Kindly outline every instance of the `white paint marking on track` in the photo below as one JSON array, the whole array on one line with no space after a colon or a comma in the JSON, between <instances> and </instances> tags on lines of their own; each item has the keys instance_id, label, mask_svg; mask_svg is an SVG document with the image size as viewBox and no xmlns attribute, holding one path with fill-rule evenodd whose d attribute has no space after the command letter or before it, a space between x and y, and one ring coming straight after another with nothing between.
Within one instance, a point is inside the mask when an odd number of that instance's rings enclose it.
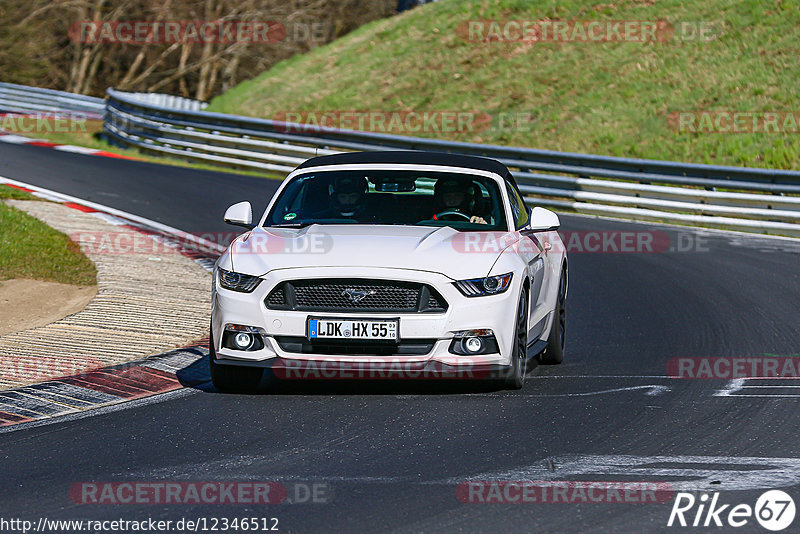
<instances>
[{"instance_id":1,"label":"white paint marking on track","mask_svg":"<svg viewBox=\"0 0 800 534\"><path fill-rule=\"evenodd\" d=\"M746 379L738 378L729 381L726 385L724 389L716 391L712 396L724 397L728 397L741 390L744 383Z\"/></svg>"},{"instance_id":2,"label":"white paint marking on track","mask_svg":"<svg viewBox=\"0 0 800 534\"><path fill-rule=\"evenodd\" d=\"M739 378L730 380L723 389L717 391L712 395L716 397L741 398L777 398L800 399L800 381L795 385L753 384L753 381L765 380L759 377L757 378ZM773 394L751 392L750 390L760 391L767 390L791 390L784 393L771 393ZM790 379L780 379L783 380L798 380L795 378ZM789 391L794 390L794 392Z\"/></svg>"},{"instance_id":3,"label":"white paint marking on track","mask_svg":"<svg viewBox=\"0 0 800 534\"><path fill-rule=\"evenodd\" d=\"M597 378L613 378L617 379L620 378L625 379L629 378L650 379L682 379L682 377L661 375L535 375L531 376L527 376L525 380L536 379L548 379L581 378L588 378L592 379Z\"/></svg>"},{"instance_id":4,"label":"white paint marking on track","mask_svg":"<svg viewBox=\"0 0 800 534\"><path fill-rule=\"evenodd\" d=\"M107 213L101 212L94 212L89 214L106 222L115 226L121 226L128 225L131 223L117 216L111 215Z\"/></svg>"},{"instance_id":5,"label":"white paint marking on track","mask_svg":"<svg viewBox=\"0 0 800 534\"><path fill-rule=\"evenodd\" d=\"M800 394L791 395L783 394L740 394L738 395L731 395L728 397L743 398L769 398L800 399Z\"/></svg>"},{"instance_id":6,"label":"white paint marking on track","mask_svg":"<svg viewBox=\"0 0 800 534\"><path fill-rule=\"evenodd\" d=\"M62 151L66 152L70 152L82 154L87 154L91 155L101 151L99 150L85 147L70 145L60 145L52 147L53 149Z\"/></svg>"},{"instance_id":7,"label":"white paint marking on track","mask_svg":"<svg viewBox=\"0 0 800 534\"><path fill-rule=\"evenodd\" d=\"M29 138L15 135L11 134L7 134L9 135L4 135L0 136L0 142L4 142L14 144L25 144L33 142L40 142L44 140L42 140Z\"/></svg>"},{"instance_id":8,"label":"white paint marking on track","mask_svg":"<svg viewBox=\"0 0 800 534\"><path fill-rule=\"evenodd\" d=\"M787 388L800 388L800 386L742 386L742 389L753 388L753 389L758 388L774 389Z\"/></svg>"},{"instance_id":9,"label":"white paint marking on track","mask_svg":"<svg viewBox=\"0 0 800 534\"><path fill-rule=\"evenodd\" d=\"M41 192L34 192L30 194L37 198L39 198L50 201L58 202L60 203L64 201L55 196L47 193Z\"/></svg>"},{"instance_id":10,"label":"white paint marking on track","mask_svg":"<svg viewBox=\"0 0 800 534\"><path fill-rule=\"evenodd\" d=\"M645 395L652 396L657 396L667 392L671 391L671 388L661 385L638 385L640 386L635 386L602 390L589 392L556 394L550 394L532 395L535 397L571 397L590 396L629 391L646 389Z\"/></svg>"},{"instance_id":11,"label":"white paint marking on track","mask_svg":"<svg viewBox=\"0 0 800 534\"><path fill-rule=\"evenodd\" d=\"M647 389L646 396L657 396L667 392L671 391L671 388L665 386L649 385L644 386L640 386L624 388L620 388L590 392L555 394L533 394L520 396L528 399L547 398L557 398L580 397L595 396L642 389ZM463 393L462 396L495 397L500 397L505 398L509 396L508 393L492 393L480 392L478 393ZM395 398L408 398L410 395L396 395Z\"/></svg>"},{"instance_id":12,"label":"white paint marking on track","mask_svg":"<svg viewBox=\"0 0 800 534\"><path fill-rule=\"evenodd\" d=\"M800 483L800 458L737 457L729 456L645 456L623 455L564 455L512 470L460 475L444 479L424 480L412 475L393 476L389 475L355 476L328 474L291 474L285 473L253 474L252 466L276 457L272 455L268 457L262 456L241 457L230 462L206 462L178 465L146 471L126 471L113 474L153 479L174 476L176 472L185 472L185 477L196 476L196 472L214 472L222 468L231 476L243 480L307 480L311 479L328 482L391 484L406 483L423 485L456 486L467 481L485 482L492 481L524 481L597 480L597 476L614 476L616 480L661 482L675 491L709 491L714 490L737 491L790 487Z\"/></svg>"},{"instance_id":13,"label":"white paint marking on track","mask_svg":"<svg viewBox=\"0 0 800 534\"><path fill-rule=\"evenodd\" d=\"M431 482L457 484L470 480L476 481L551 480L568 478L605 476L634 477L638 480L658 481L662 478L675 491L709 490L713 489L731 491L770 489L800 485L800 458L738 457L730 456L654 456L614 455L567 455L506 471L485 472L473 475Z\"/></svg>"}]
</instances>

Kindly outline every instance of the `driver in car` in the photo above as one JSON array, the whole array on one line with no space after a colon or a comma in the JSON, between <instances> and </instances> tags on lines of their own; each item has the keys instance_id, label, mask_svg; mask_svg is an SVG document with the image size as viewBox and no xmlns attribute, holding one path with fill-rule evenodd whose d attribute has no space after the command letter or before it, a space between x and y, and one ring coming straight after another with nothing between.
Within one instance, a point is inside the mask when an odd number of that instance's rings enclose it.
<instances>
[{"instance_id":1,"label":"driver in car","mask_svg":"<svg viewBox=\"0 0 800 534\"><path fill-rule=\"evenodd\" d=\"M434 199L437 211L433 218L435 220L452 219L452 216L460 216L472 223L487 224L487 221L479 215L475 214L475 209L477 201L475 188L469 181L453 179L439 179L434 186Z\"/></svg>"}]
</instances>

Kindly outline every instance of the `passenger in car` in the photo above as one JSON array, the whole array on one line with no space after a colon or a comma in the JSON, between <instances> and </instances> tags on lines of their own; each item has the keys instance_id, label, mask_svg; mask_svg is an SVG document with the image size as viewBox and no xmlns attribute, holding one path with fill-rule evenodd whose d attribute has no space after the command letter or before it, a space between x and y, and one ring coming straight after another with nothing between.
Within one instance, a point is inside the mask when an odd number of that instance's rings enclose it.
<instances>
[{"instance_id":1,"label":"passenger in car","mask_svg":"<svg viewBox=\"0 0 800 534\"><path fill-rule=\"evenodd\" d=\"M329 187L329 206L325 209L315 215L315 217L323 219L336 219L345 218L363 220L367 215L367 208L365 200L369 186L366 178L360 177L345 176L335 179Z\"/></svg>"}]
</instances>

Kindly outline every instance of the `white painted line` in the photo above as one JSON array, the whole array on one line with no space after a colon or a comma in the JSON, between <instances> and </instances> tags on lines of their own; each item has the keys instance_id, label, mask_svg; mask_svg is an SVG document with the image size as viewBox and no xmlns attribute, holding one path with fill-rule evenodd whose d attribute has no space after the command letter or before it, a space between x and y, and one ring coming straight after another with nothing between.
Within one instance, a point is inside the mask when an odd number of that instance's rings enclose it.
<instances>
[{"instance_id":1,"label":"white painted line","mask_svg":"<svg viewBox=\"0 0 800 534\"><path fill-rule=\"evenodd\" d=\"M742 386L742 388L756 388L769 389L788 388L800 388L800 386Z\"/></svg>"},{"instance_id":2,"label":"white painted line","mask_svg":"<svg viewBox=\"0 0 800 534\"><path fill-rule=\"evenodd\" d=\"M17 144L26 144L32 142L39 142L43 140L34 139L16 135L10 134L8 135L0 136L0 141L8 143Z\"/></svg>"},{"instance_id":3,"label":"white painted line","mask_svg":"<svg viewBox=\"0 0 800 534\"><path fill-rule=\"evenodd\" d=\"M102 212L95 212L89 214L100 219L106 222L115 226L121 226L128 225L131 223L119 217Z\"/></svg>"},{"instance_id":4,"label":"white painted line","mask_svg":"<svg viewBox=\"0 0 800 534\"><path fill-rule=\"evenodd\" d=\"M644 393L649 396L656 396L671 391L671 388L661 385L642 385L638 386L627 387L580 393L548 394L535 394L531 397L572 397L591 396L628 391L643 390L641 389L649 390Z\"/></svg>"},{"instance_id":5,"label":"white painted line","mask_svg":"<svg viewBox=\"0 0 800 534\"><path fill-rule=\"evenodd\" d=\"M635 477L639 480L658 481L661 477L674 491L709 490L714 481L722 481L726 490L752 490L794 486L800 483L800 458L743 457L727 456L645 456L623 455L566 455L550 459L550 465L543 460L536 463L505 471L487 472L432 482L458 484L467 480L480 481L503 480L549 480L569 477L618 476Z\"/></svg>"},{"instance_id":6,"label":"white painted line","mask_svg":"<svg viewBox=\"0 0 800 534\"><path fill-rule=\"evenodd\" d=\"M64 202L60 199L50 194L42 192L34 192L30 194L35 197L50 201L59 202Z\"/></svg>"},{"instance_id":7,"label":"white painted line","mask_svg":"<svg viewBox=\"0 0 800 534\"><path fill-rule=\"evenodd\" d=\"M745 379L741 378L737 378L729 381L726 385L724 389L716 391L712 396L724 397L733 396L732 394L741 390L745 383Z\"/></svg>"},{"instance_id":8,"label":"white painted line","mask_svg":"<svg viewBox=\"0 0 800 534\"><path fill-rule=\"evenodd\" d=\"M84 154L92 155L100 152L100 150L84 147L69 145L60 145L52 147L56 150Z\"/></svg>"},{"instance_id":9,"label":"white painted line","mask_svg":"<svg viewBox=\"0 0 800 534\"><path fill-rule=\"evenodd\" d=\"M226 250L223 246L179 229L142 217L127 212L47 189L23 182L0 176L0 183L4 183L26 188L38 192L47 194L64 202L70 202L78 204L148 226L157 230L200 245L221 253ZM6 137L0 137L1 140Z\"/></svg>"},{"instance_id":10,"label":"white painted line","mask_svg":"<svg viewBox=\"0 0 800 534\"><path fill-rule=\"evenodd\" d=\"M796 393L777 393L773 394L753 393L745 390L750 389L762 390L765 389L800 389L800 385L747 385L748 380L766 379L772 377L755 377L753 378L743 378L731 380L726 385L724 389L717 391L712 395L716 397L751 398L784 398L795 399L800 398L800 392Z\"/></svg>"},{"instance_id":11,"label":"white painted line","mask_svg":"<svg viewBox=\"0 0 800 534\"><path fill-rule=\"evenodd\" d=\"M732 398L790 398L795 399L800 398L800 394L745 394L733 394L728 396Z\"/></svg>"},{"instance_id":12,"label":"white painted line","mask_svg":"<svg viewBox=\"0 0 800 534\"><path fill-rule=\"evenodd\" d=\"M746 377L747 380L781 380L779 381L791 380L800 381L800 377L794 376L755 376L753 377Z\"/></svg>"},{"instance_id":13,"label":"white painted line","mask_svg":"<svg viewBox=\"0 0 800 534\"><path fill-rule=\"evenodd\" d=\"M616 379L623 378L654 379L681 379L680 377L660 375L534 375L532 376L527 376L526 379L546 379L569 378L587 378L591 379L600 378L612 378Z\"/></svg>"}]
</instances>

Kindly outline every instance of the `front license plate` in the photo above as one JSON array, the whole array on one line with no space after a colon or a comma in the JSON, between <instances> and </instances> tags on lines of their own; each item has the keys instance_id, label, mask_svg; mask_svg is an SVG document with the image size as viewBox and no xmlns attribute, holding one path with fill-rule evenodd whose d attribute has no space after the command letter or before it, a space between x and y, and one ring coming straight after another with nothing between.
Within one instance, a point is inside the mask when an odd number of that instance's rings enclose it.
<instances>
[{"instance_id":1,"label":"front license plate","mask_svg":"<svg viewBox=\"0 0 800 534\"><path fill-rule=\"evenodd\" d=\"M394 341L398 339L399 321L395 319L389 320L351 320L329 319L308 319L308 339L361 339Z\"/></svg>"}]
</instances>

